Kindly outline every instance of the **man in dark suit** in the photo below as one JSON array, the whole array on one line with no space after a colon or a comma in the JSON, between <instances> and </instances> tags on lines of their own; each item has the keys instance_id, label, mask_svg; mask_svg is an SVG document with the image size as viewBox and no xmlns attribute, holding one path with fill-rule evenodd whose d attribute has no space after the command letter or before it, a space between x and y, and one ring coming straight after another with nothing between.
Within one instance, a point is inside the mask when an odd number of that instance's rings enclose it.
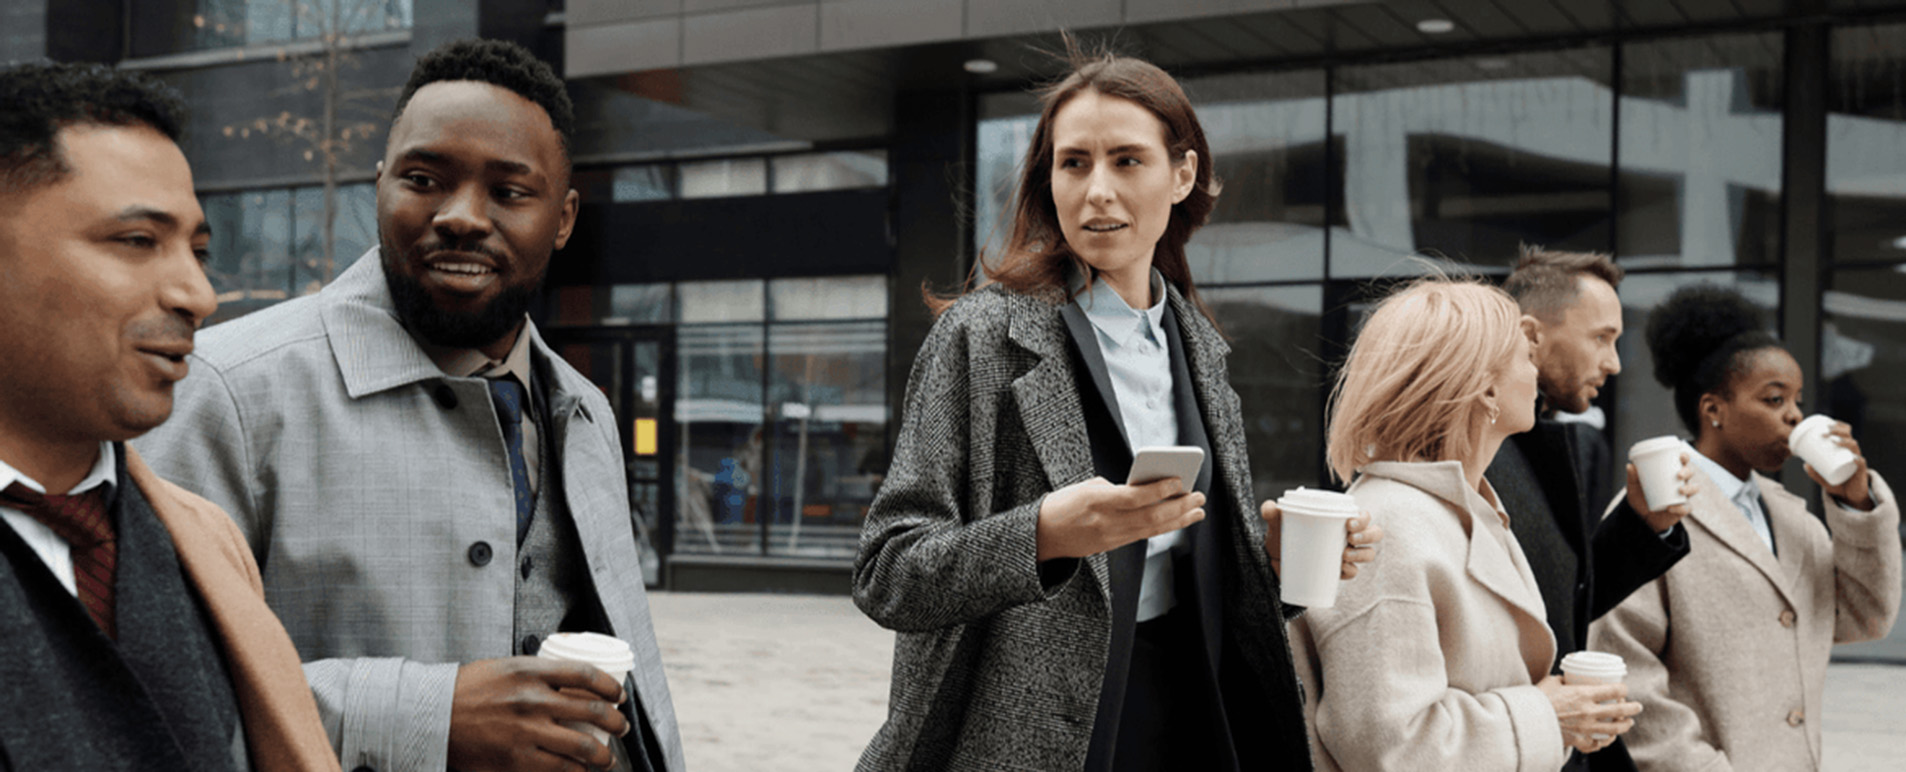
<instances>
[{"instance_id":1,"label":"man in dark suit","mask_svg":"<svg viewBox=\"0 0 1906 772\"><path fill-rule=\"evenodd\" d=\"M1594 499L1594 491L1609 490L1607 452L1591 453L1604 442L1591 426L1554 420L1554 412L1584 413L1607 379L1621 371L1615 344L1622 332L1621 304L1616 292L1624 272L1605 254L1549 251L1527 245L1505 287L1524 311L1523 326L1533 345L1543 406L1535 428L1504 443L1485 475L1498 494L1535 575L1557 643L1557 660L1584 647L1589 622L1665 571L1689 551L1686 535L1674 526L1687 511L1685 504L1652 513L1637 494L1624 499L1605 519L1601 516L1608 502ZM1586 757L1576 754L1568 769L1633 769L1618 739L1614 745ZM1641 490L1631 479L1629 491Z\"/></svg>"},{"instance_id":2,"label":"man in dark suit","mask_svg":"<svg viewBox=\"0 0 1906 772\"><path fill-rule=\"evenodd\" d=\"M0 299L0 553L0 770L338 770L290 639L265 604L257 570L237 529L218 508L155 477L124 443L166 421L198 325L217 305L201 264L210 236L178 138L184 108L175 92L151 79L95 65L24 65L0 72Z\"/></svg>"}]
</instances>

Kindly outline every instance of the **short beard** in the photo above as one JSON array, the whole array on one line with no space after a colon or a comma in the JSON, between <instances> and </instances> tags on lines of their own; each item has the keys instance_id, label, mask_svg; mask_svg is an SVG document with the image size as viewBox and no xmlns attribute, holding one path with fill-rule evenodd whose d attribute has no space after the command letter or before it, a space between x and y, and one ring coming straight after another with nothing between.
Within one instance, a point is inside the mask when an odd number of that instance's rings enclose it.
<instances>
[{"instance_id":1,"label":"short beard","mask_svg":"<svg viewBox=\"0 0 1906 772\"><path fill-rule=\"evenodd\" d=\"M436 346L448 348L479 349L497 342L514 331L524 318L536 292L546 276L546 270L529 283L506 285L488 305L471 312L447 311L439 308L421 282L398 269L400 262L411 260L380 236L380 255L388 288L399 320L411 333Z\"/></svg>"}]
</instances>

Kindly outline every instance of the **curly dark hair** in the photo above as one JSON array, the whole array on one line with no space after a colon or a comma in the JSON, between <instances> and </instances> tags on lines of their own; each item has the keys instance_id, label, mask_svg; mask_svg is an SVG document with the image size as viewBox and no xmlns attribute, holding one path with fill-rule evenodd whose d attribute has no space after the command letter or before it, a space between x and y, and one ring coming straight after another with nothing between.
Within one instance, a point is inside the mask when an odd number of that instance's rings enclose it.
<instances>
[{"instance_id":1,"label":"curly dark hair","mask_svg":"<svg viewBox=\"0 0 1906 772\"><path fill-rule=\"evenodd\" d=\"M183 99L174 88L148 75L94 64L31 63L0 69L0 142L0 194L12 195L57 182L72 173L56 138L61 128L81 124L123 127L146 125L178 143L187 111Z\"/></svg>"},{"instance_id":2,"label":"curly dark hair","mask_svg":"<svg viewBox=\"0 0 1906 772\"><path fill-rule=\"evenodd\" d=\"M430 83L446 81L474 81L492 84L511 91L540 106L550 119L559 136L565 164L569 162L575 126L573 106L564 83L545 62L541 61L525 48L513 42L481 39L460 39L443 44L419 58L395 105L391 121L394 126L416 92Z\"/></svg>"},{"instance_id":3,"label":"curly dark hair","mask_svg":"<svg viewBox=\"0 0 1906 772\"><path fill-rule=\"evenodd\" d=\"M1750 363L1749 354L1766 349L1783 347L1779 339L1769 331L1763 311L1733 289L1711 284L1697 284L1678 289L1650 314L1646 327L1646 339L1654 360L1654 375L1657 381L1673 390L1676 412L1689 430L1699 435L1699 405L1701 396L1708 393L1727 394L1735 378L1746 370Z\"/></svg>"}]
</instances>

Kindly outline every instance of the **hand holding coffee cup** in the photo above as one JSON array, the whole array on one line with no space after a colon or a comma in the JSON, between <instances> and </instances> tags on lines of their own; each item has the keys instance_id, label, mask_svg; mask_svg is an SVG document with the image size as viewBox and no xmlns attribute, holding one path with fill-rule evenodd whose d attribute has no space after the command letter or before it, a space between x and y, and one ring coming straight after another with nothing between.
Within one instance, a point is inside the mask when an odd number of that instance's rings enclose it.
<instances>
[{"instance_id":1,"label":"hand holding coffee cup","mask_svg":"<svg viewBox=\"0 0 1906 772\"><path fill-rule=\"evenodd\" d=\"M1691 511L1689 502L1700 488L1695 482L1691 456L1679 438L1668 435L1637 442L1630 450L1627 468L1627 497L1630 507L1658 533L1666 531Z\"/></svg>"},{"instance_id":2,"label":"hand holding coffee cup","mask_svg":"<svg viewBox=\"0 0 1906 772\"><path fill-rule=\"evenodd\" d=\"M1858 509L1869 510L1873 507L1868 484L1867 465L1858 443L1851 435L1849 424L1816 414L1801 421L1789 435L1789 448L1805 462L1805 469L1812 479L1834 497Z\"/></svg>"},{"instance_id":3,"label":"hand holding coffee cup","mask_svg":"<svg viewBox=\"0 0 1906 772\"><path fill-rule=\"evenodd\" d=\"M1371 523L1369 516L1358 511L1355 500L1346 494L1300 487L1286 492L1278 501L1261 504L1260 515L1266 522L1265 548L1280 581L1283 603L1326 609L1334 604L1338 581L1356 576L1358 564L1374 560L1375 544L1382 539L1382 529Z\"/></svg>"},{"instance_id":4,"label":"hand holding coffee cup","mask_svg":"<svg viewBox=\"0 0 1906 772\"><path fill-rule=\"evenodd\" d=\"M1643 710L1641 704L1626 700L1626 686L1619 681L1625 674L1625 666L1617 656L1598 652L1578 652L1563 658L1563 676L1550 676L1535 684L1549 699L1555 711L1565 743L1571 747L1584 753L1592 753L1608 746L1616 737L1633 728L1633 718ZM1590 655L1587 663L1578 654Z\"/></svg>"},{"instance_id":5,"label":"hand holding coffee cup","mask_svg":"<svg viewBox=\"0 0 1906 772\"><path fill-rule=\"evenodd\" d=\"M1353 578L1359 574L1359 565L1374 561L1376 551L1376 545L1384 539L1384 531L1368 514L1361 513L1345 522L1346 539L1342 555L1340 578L1346 580ZM1275 500L1262 502L1259 515L1266 525L1264 546L1275 573L1282 574L1282 512Z\"/></svg>"},{"instance_id":6,"label":"hand holding coffee cup","mask_svg":"<svg viewBox=\"0 0 1906 772\"><path fill-rule=\"evenodd\" d=\"M603 768L615 763L614 749L596 738L627 733L630 724L614 707L626 698L620 682L593 665L535 656L520 656L467 662L458 668L452 695L447 766L467 772L586 765ZM574 722L588 726L591 732L558 723Z\"/></svg>"}]
</instances>

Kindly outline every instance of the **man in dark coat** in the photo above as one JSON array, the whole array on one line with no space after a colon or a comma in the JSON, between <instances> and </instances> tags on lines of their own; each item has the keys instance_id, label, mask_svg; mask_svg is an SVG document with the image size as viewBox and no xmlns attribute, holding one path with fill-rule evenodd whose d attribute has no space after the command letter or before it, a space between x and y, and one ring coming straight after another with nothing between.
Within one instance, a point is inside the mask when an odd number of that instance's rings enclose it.
<instances>
[{"instance_id":1,"label":"man in dark coat","mask_svg":"<svg viewBox=\"0 0 1906 772\"><path fill-rule=\"evenodd\" d=\"M1615 344L1622 331L1621 305L1616 290L1624 272L1605 254L1549 251L1526 246L1505 287L1524 311L1523 326L1533 344L1543 405L1536 427L1504 444L1485 474L1498 494L1535 575L1556 640L1558 672L1561 658L1583 648L1589 622L1665 571L1688 552L1687 536L1674 525L1687 511L1686 504L1650 512L1638 495L1631 495L1603 518L1607 503L1593 493L1613 488L1602 478L1612 474L1603 440L1592 425L1555 421L1554 412L1584 413L1608 377L1621 371ZM1567 769L1628 770L1635 768L1618 740L1595 754L1573 756ZM1628 491L1641 490L1631 479Z\"/></svg>"}]
</instances>

